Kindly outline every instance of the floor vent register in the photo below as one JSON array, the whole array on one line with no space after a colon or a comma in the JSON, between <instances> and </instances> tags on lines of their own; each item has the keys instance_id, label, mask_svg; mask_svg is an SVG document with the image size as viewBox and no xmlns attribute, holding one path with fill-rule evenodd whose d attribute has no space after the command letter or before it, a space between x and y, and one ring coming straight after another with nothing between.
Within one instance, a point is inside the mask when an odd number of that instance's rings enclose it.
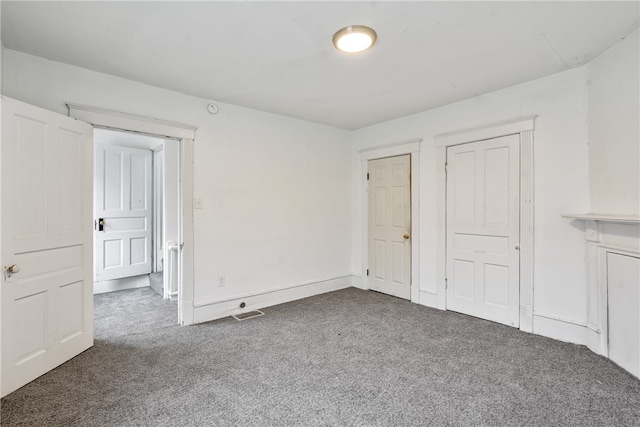
<instances>
[{"instance_id":1,"label":"floor vent register","mask_svg":"<svg viewBox=\"0 0 640 427\"><path fill-rule=\"evenodd\" d=\"M255 311L251 311L235 315L232 315L232 317L239 321L245 320L257 317L262 316L264 313L259 310L253 310Z\"/></svg>"}]
</instances>

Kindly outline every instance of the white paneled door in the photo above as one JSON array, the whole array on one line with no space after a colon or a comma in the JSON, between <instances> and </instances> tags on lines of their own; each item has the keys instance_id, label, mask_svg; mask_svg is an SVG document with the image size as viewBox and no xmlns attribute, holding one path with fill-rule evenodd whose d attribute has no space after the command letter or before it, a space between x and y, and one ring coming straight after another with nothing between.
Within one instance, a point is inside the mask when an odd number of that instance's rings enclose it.
<instances>
[{"instance_id":1,"label":"white paneled door","mask_svg":"<svg viewBox=\"0 0 640 427\"><path fill-rule=\"evenodd\" d=\"M447 237L446 276L447 280L446 303L447 309L517 327L519 326L519 186L520 178L519 155L519 135L514 135L449 147L447 151Z\"/></svg>"},{"instance_id":2,"label":"white paneled door","mask_svg":"<svg viewBox=\"0 0 640 427\"><path fill-rule=\"evenodd\" d=\"M151 225L152 205L152 152L148 150L98 144L95 149L95 176L94 199L96 261L95 280L100 281L117 279L151 273L152 255L151 243L152 231Z\"/></svg>"},{"instance_id":3,"label":"white paneled door","mask_svg":"<svg viewBox=\"0 0 640 427\"><path fill-rule=\"evenodd\" d=\"M1 395L6 395L73 357L93 345L92 238L92 127L86 123L14 100L2 97L1 184L1 251L3 274L0 290L1 304L1 354L2 358Z\"/></svg>"},{"instance_id":4,"label":"white paneled door","mask_svg":"<svg viewBox=\"0 0 640 427\"><path fill-rule=\"evenodd\" d=\"M370 289L406 299L410 299L411 293L411 245L410 241L411 223L411 180L410 155L369 160L368 168L369 186L368 266L368 285Z\"/></svg>"}]
</instances>

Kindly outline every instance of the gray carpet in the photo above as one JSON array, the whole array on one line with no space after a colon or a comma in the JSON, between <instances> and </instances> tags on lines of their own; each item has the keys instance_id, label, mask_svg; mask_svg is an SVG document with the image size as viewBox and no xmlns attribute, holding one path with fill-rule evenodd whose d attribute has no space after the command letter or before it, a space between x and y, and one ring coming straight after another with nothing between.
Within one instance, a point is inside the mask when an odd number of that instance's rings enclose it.
<instances>
[{"instance_id":1,"label":"gray carpet","mask_svg":"<svg viewBox=\"0 0 640 427\"><path fill-rule=\"evenodd\" d=\"M115 337L148 332L172 326L177 326L178 314L177 301L165 300L149 287L132 289L94 295L94 334L96 341Z\"/></svg>"},{"instance_id":2,"label":"gray carpet","mask_svg":"<svg viewBox=\"0 0 640 427\"><path fill-rule=\"evenodd\" d=\"M511 425L568 426L623 426L640 424L640 382L614 364L582 347L528 334L512 328L450 312L434 310L380 294L353 289L347 289L264 309L265 315L240 322L228 318L190 327L166 327L125 335L110 335L96 340L96 346L2 400L2 425L65 426L318 426Z\"/></svg>"}]
</instances>

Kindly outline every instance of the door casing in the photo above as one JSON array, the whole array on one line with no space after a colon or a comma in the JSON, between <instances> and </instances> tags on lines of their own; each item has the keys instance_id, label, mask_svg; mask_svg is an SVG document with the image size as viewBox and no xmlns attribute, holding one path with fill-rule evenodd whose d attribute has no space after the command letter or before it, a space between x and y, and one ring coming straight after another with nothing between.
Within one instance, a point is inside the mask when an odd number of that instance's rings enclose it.
<instances>
[{"instance_id":1,"label":"door casing","mask_svg":"<svg viewBox=\"0 0 640 427\"><path fill-rule=\"evenodd\" d=\"M194 324L194 307L193 303L194 289L194 242L193 213L193 180L194 146L195 132L197 127L169 121L140 116L122 112L75 104L67 103L70 116L89 123L97 127L109 128L118 130L141 133L171 139L179 139L180 167L180 208L182 216L179 226L181 230L180 273L178 303L178 323L184 325ZM165 234L165 240L171 237Z\"/></svg>"}]
</instances>

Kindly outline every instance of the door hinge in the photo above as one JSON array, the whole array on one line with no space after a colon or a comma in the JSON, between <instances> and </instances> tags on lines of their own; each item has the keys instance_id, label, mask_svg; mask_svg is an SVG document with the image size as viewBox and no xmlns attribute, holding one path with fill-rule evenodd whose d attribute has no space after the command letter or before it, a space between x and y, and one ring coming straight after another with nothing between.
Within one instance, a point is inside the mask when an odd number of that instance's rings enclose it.
<instances>
[{"instance_id":1,"label":"door hinge","mask_svg":"<svg viewBox=\"0 0 640 427\"><path fill-rule=\"evenodd\" d=\"M444 168L445 173L447 173L448 169L448 163L446 162L445 161Z\"/></svg>"},{"instance_id":2,"label":"door hinge","mask_svg":"<svg viewBox=\"0 0 640 427\"><path fill-rule=\"evenodd\" d=\"M370 178L370 174L368 172L367 174L367 180L371 179Z\"/></svg>"},{"instance_id":3,"label":"door hinge","mask_svg":"<svg viewBox=\"0 0 640 427\"><path fill-rule=\"evenodd\" d=\"M448 289L448 280L449 279L445 278L445 289Z\"/></svg>"},{"instance_id":4,"label":"door hinge","mask_svg":"<svg viewBox=\"0 0 640 427\"><path fill-rule=\"evenodd\" d=\"M369 276L369 269L366 270L366 275Z\"/></svg>"}]
</instances>

